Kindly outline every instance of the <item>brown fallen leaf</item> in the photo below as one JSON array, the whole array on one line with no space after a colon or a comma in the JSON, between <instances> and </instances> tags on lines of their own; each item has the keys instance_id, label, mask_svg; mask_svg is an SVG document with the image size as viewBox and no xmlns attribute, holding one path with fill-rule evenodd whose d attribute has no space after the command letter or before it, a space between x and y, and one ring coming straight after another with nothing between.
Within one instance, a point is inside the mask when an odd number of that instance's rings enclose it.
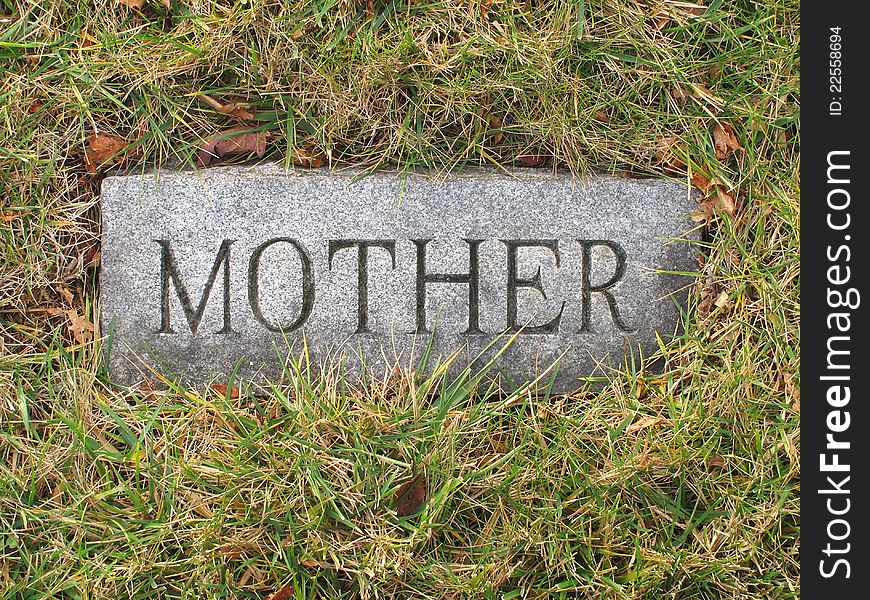
<instances>
[{"instance_id":1,"label":"brown fallen leaf","mask_svg":"<svg viewBox=\"0 0 870 600\"><path fill-rule=\"evenodd\" d=\"M715 306L723 310L730 308L731 304L729 300L729 296L728 292L723 290L719 294L714 302Z\"/></svg>"},{"instance_id":2,"label":"brown fallen leaf","mask_svg":"<svg viewBox=\"0 0 870 600\"><path fill-rule=\"evenodd\" d=\"M246 549L238 544L229 542L223 544L219 547L219 551L223 558L230 559L238 559L246 556Z\"/></svg>"},{"instance_id":3,"label":"brown fallen leaf","mask_svg":"<svg viewBox=\"0 0 870 600\"><path fill-rule=\"evenodd\" d=\"M75 309L66 310L66 315L69 321L68 324L69 329L77 343L83 344L91 340L94 329L93 324L85 318L79 315Z\"/></svg>"},{"instance_id":4,"label":"brown fallen leaf","mask_svg":"<svg viewBox=\"0 0 870 600\"><path fill-rule=\"evenodd\" d=\"M494 144L498 144L503 140L504 136L503 132L500 130L503 126L503 122L502 118L496 115L492 115L489 119L489 128L492 130L498 130L493 133L492 142Z\"/></svg>"},{"instance_id":5,"label":"brown fallen leaf","mask_svg":"<svg viewBox=\"0 0 870 600\"><path fill-rule=\"evenodd\" d=\"M74 301L74 294L69 288L62 284L61 284L56 287L58 292L64 299L68 305L72 305Z\"/></svg>"},{"instance_id":6,"label":"brown fallen leaf","mask_svg":"<svg viewBox=\"0 0 870 600\"><path fill-rule=\"evenodd\" d=\"M737 206L736 200L732 194L726 191L720 186L714 186L715 193L709 195L702 200L700 204L701 212L693 214L691 218L694 222L707 221L711 221L717 213L726 213L731 216L735 214Z\"/></svg>"},{"instance_id":7,"label":"brown fallen leaf","mask_svg":"<svg viewBox=\"0 0 870 600\"><path fill-rule=\"evenodd\" d=\"M599 110L594 113L595 120L605 123L610 123L611 121L610 117L608 116L606 112L602 110Z\"/></svg>"},{"instance_id":8,"label":"brown fallen leaf","mask_svg":"<svg viewBox=\"0 0 870 600\"><path fill-rule=\"evenodd\" d=\"M301 561L302 565L308 568L317 568L322 567L321 563L311 558L306 558Z\"/></svg>"},{"instance_id":9,"label":"brown fallen leaf","mask_svg":"<svg viewBox=\"0 0 870 600\"><path fill-rule=\"evenodd\" d=\"M222 114L227 115L240 120L254 120L256 109L245 103L229 102L231 103L222 103L206 94L198 94L197 98L208 104L218 112Z\"/></svg>"},{"instance_id":10,"label":"brown fallen leaf","mask_svg":"<svg viewBox=\"0 0 870 600\"><path fill-rule=\"evenodd\" d=\"M326 156L324 152L318 149L311 150L302 148L298 148L291 151L291 159L294 165L303 167L314 168L318 168L322 167L326 159Z\"/></svg>"},{"instance_id":11,"label":"brown fallen leaf","mask_svg":"<svg viewBox=\"0 0 870 600\"><path fill-rule=\"evenodd\" d=\"M724 104L724 100L722 98L715 95L705 86L701 84L690 83L692 90L691 97L708 105L712 106L718 110Z\"/></svg>"},{"instance_id":12,"label":"brown fallen leaf","mask_svg":"<svg viewBox=\"0 0 870 600\"><path fill-rule=\"evenodd\" d=\"M692 97L692 92L683 87L679 85L675 85L674 89L671 94L673 98L677 100L681 100Z\"/></svg>"},{"instance_id":13,"label":"brown fallen leaf","mask_svg":"<svg viewBox=\"0 0 870 600\"><path fill-rule=\"evenodd\" d=\"M653 153L654 158L668 171L675 172L680 172L688 165L677 155L683 151L676 136L671 136L660 140L656 144Z\"/></svg>"},{"instance_id":14,"label":"brown fallen leaf","mask_svg":"<svg viewBox=\"0 0 870 600\"><path fill-rule=\"evenodd\" d=\"M717 293L718 287L715 283L707 282L701 288L699 296L698 313L701 318L704 318L708 316L712 313L714 306L714 301L717 297Z\"/></svg>"},{"instance_id":15,"label":"brown fallen leaf","mask_svg":"<svg viewBox=\"0 0 870 600\"><path fill-rule=\"evenodd\" d=\"M254 153L261 158L265 155L266 146L271 134L267 131L251 131L249 127L243 126L238 126L220 132L212 136L201 143L197 155L197 165L202 166L208 165L214 158L231 155L248 154Z\"/></svg>"},{"instance_id":16,"label":"brown fallen leaf","mask_svg":"<svg viewBox=\"0 0 870 600\"><path fill-rule=\"evenodd\" d=\"M661 31L669 25L671 21L671 16L665 13L661 13L653 17L653 26L657 31Z\"/></svg>"},{"instance_id":17,"label":"brown fallen leaf","mask_svg":"<svg viewBox=\"0 0 870 600\"><path fill-rule=\"evenodd\" d=\"M293 596L295 589L291 586L285 586L278 590L268 595L265 600L289 600Z\"/></svg>"},{"instance_id":18,"label":"brown fallen leaf","mask_svg":"<svg viewBox=\"0 0 870 600\"><path fill-rule=\"evenodd\" d=\"M733 216L736 209L736 204L735 199L731 194L727 192L720 186L716 186L715 190L716 192L713 205L715 209Z\"/></svg>"},{"instance_id":19,"label":"brown fallen leaf","mask_svg":"<svg viewBox=\"0 0 870 600\"><path fill-rule=\"evenodd\" d=\"M800 413L800 388L794 382L794 375L791 373L783 373L782 376L786 394L792 399L792 409Z\"/></svg>"},{"instance_id":20,"label":"brown fallen leaf","mask_svg":"<svg viewBox=\"0 0 870 600\"><path fill-rule=\"evenodd\" d=\"M691 177L691 184L705 194L709 194L710 189L711 185L711 181L709 177L705 174L701 172L694 172Z\"/></svg>"},{"instance_id":21,"label":"brown fallen leaf","mask_svg":"<svg viewBox=\"0 0 870 600\"><path fill-rule=\"evenodd\" d=\"M628 426L625 433L631 433L666 422L666 421L663 417L644 416L639 419Z\"/></svg>"},{"instance_id":22,"label":"brown fallen leaf","mask_svg":"<svg viewBox=\"0 0 870 600\"><path fill-rule=\"evenodd\" d=\"M84 254L82 258L82 267L86 269L95 268L99 266L101 262L101 254L100 245L97 243L93 243Z\"/></svg>"},{"instance_id":23,"label":"brown fallen leaf","mask_svg":"<svg viewBox=\"0 0 870 600\"><path fill-rule=\"evenodd\" d=\"M710 469L715 468L724 469L726 465L725 459L717 453L715 453L709 457L707 461L707 468Z\"/></svg>"},{"instance_id":24,"label":"brown fallen leaf","mask_svg":"<svg viewBox=\"0 0 870 600\"><path fill-rule=\"evenodd\" d=\"M84 159L85 165L88 172L93 174L97 173L100 167L107 162L112 160L116 163L121 162L124 157L123 152L129 145L127 141L116 136L98 133L88 139L88 147L85 152Z\"/></svg>"},{"instance_id":25,"label":"brown fallen leaf","mask_svg":"<svg viewBox=\"0 0 870 600\"><path fill-rule=\"evenodd\" d=\"M117 0L119 4L126 6L132 9L140 9L144 6L145 0Z\"/></svg>"},{"instance_id":26,"label":"brown fallen leaf","mask_svg":"<svg viewBox=\"0 0 870 600\"><path fill-rule=\"evenodd\" d=\"M239 388L237 387L228 388L228 385L218 384L213 384L209 387L220 396L226 398L229 390L229 399L235 399L239 398L240 392Z\"/></svg>"},{"instance_id":27,"label":"brown fallen leaf","mask_svg":"<svg viewBox=\"0 0 870 600\"><path fill-rule=\"evenodd\" d=\"M731 125L726 123L717 123L713 131L714 148L718 160L725 160L733 151L744 150L738 141Z\"/></svg>"},{"instance_id":28,"label":"brown fallen leaf","mask_svg":"<svg viewBox=\"0 0 870 600\"><path fill-rule=\"evenodd\" d=\"M508 448L507 440L507 436L500 432L493 432L489 437L491 446L494 450L499 453L503 453L507 452Z\"/></svg>"},{"instance_id":29,"label":"brown fallen leaf","mask_svg":"<svg viewBox=\"0 0 870 600\"><path fill-rule=\"evenodd\" d=\"M543 155L539 154L525 154L517 156L516 160L522 165L526 167L539 167L544 165L547 161L547 157Z\"/></svg>"},{"instance_id":30,"label":"brown fallen leaf","mask_svg":"<svg viewBox=\"0 0 870 600\"><path fill-rule=\"evenodd\" d=\"M397 505L397 514L400 516L407 516L415 512L425 502L427 494L427 480L424 474L420 474L415 477L401 486L396 493L395 497Z\"/></svg>"}]
</instances>

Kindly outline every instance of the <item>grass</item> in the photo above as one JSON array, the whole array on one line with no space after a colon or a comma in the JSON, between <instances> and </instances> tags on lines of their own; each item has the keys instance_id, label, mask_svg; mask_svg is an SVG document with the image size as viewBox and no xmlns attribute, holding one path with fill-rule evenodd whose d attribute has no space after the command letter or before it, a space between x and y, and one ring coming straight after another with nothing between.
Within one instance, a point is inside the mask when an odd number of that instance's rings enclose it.
<instances>
[{"instance_id":1,"label":"grass","mask_svg":"<svg viewBox=\"0 0 870 600\"><path fill-rule=\"evenodd\" d=\"M31 598L261 597L293 587L293 597L420 597L799 598L799 169L799 3L767 0L756 2L433 0L351 2L344 0L146 3L139 11L111 1L0 1L0 597ZM122 167L190 164L201 141L240 122L203 101L200 95L257 109L247 126L269 132L268 156L291 164L295 151L324 154L329 163L451 170L472 164L523 165L683 178L701 172L736 200L737 210L717 212L707 224L703 260L691 298L685 334L662 348L663 373L615 372L605 387L556 398L536 389L506 395L410 373L359 386L336 373L312 378L301 357L273 387L225 394L173 384L125 391L110 384L90 329L98 296L98 183L112 162L90 174L83 161L89 138L99 132L130 142ZM428 501L410 516L398 516L394 496L400 486L422 472L428 481ZM718 154L713 135L717 124L729 124L742 150Z\"/></svg>"}]
</instances>

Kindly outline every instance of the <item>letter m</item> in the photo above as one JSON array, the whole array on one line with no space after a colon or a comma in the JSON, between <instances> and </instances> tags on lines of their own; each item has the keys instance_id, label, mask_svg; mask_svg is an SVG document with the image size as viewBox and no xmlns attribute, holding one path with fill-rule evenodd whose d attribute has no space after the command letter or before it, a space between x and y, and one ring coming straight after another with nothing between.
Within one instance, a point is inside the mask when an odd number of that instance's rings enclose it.
<instances>
[{"instance_id":1,"label":"letter m","mask_svg":"<svg viewBox=\"0 0 870 600\"><path fill-rule=\"evenodd\" d=\"M176 261L168 240L155 240L161 247L161 326L157 333L175 333L171 326L170 317L170 284L174 286L188 323L191 332L196 334L206 308L207 302L221 266L223 266L223 328L216 333L221 334L234 333L231 327L230 306L230 247L234 240L224 240L221 245L201 297L195 309L187 290L180 277Z\"/></svg>"},{"instance_id":2,"label":"letter m","mask_svg":"<svg viewBox=\"0 0 870 600\"><path fill-rule=\"evenodd\" d=\"M850 166L848 163L844 165L835 163L832 159L832 156L840 156L844 155L849 158L850 154L850 151L832 151L827 154L827 161L828 165L827 172L827 184L849 184L850 180L848 177L848 171L850 170ZM847 172L847 179L837 179L833 178L833 172L840 170L844 168ZM838 173L836 177L841 177Z\"/></svg>"},{"instance_id":3,"label":"letter m","mask_svg":"<svg viewBox=\"0 0 870 600\"><path fill-rule=\"evenodd\" d=\"M839 350L834 347L834 342L846 341L847 345L850 341L850 336L832 336L827 339L827 344L826 344L828 352L827 357L827 370L842 369L850 369L849 363L841 364L836 364L837 357L841 355L850 356L850 349L841 349Z\"/></svg>"}]
</instances>

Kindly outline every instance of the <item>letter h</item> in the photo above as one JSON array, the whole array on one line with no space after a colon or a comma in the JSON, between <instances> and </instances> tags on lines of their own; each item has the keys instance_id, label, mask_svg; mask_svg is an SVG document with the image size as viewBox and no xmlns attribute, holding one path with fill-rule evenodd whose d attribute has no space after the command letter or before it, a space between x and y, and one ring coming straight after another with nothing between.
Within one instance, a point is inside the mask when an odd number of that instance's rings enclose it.
<instances>
[{"instance_id":1,"label":"letter h","mask_svg":"<svg viewBox=\"0 0 870 600\"><path fill-rule=\"evenodd\" d=\"M432 239L425 240L410 240L415 244L417 251L416 306L416 329L413 333L429 333L426 324L426 285L430 283L460 283L469 285L468 328L462 333L466 334L478 334L482 333L479 327L479 267L478 248L483 240L463 239L469 245L469 272L465 274L450 274L426 273L426 246Z\"/></svg>"}]
</instances>

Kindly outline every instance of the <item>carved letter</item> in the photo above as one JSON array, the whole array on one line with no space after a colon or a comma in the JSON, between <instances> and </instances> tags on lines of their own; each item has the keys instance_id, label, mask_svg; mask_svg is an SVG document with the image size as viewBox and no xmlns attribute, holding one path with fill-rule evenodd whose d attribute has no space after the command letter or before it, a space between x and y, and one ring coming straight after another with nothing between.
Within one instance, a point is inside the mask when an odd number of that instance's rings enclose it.
<instances>
[{"instance_id":1,"label":"carved letter","mask_svg":"<svg viewBox=\"0 0 870 600\"><path fill-rule=\"evenodd\" d=\"M168 240L155 240L161 247L161 326L157 333L175 333L171 327L170 318L170 283L174 286L183 309L191 332L195 335L205 310L206 305L219 270L222 264L224 268L223 287L223 327L216 333L221 334L234 333L231 327L230 304L230 247L234 240L226 240L222 242L201 298L195 310L192 305L189 295L181 280L175 259Z\"/></svg>"},{"instance_id":2,"label":"carved letter","mask_svg":"<svg viewBox=\"0 0 870 600\"><path fill-rule=\"evenodd\" d=\"M623 332L630 333L638 330L625 324L620 315L619 309L613 296L609 290L624 277L627 256L624 250L618 243L607 240L578 240L582 248L582 322L578 333L587 333L592 332L591 325L591 293L599 293L603 295L607 302L613 322ZM616 258L616 268L613 276L605 283L598 285L591 285L592 258L591 253L594 246L608 246Z\"/></svg>"},{"instance_id":3,"label":"carved letter","mask_svg":"<svg viewBox=\"0 0 870 600\"><path fill-rule=\"evenodd\" d=\"M509 330L515 332L521 330L521 326L517 321L517 293L519 288L531 288L537 290L547 300L547 296L541 285L541 270L540 265L532 278L519 278L517 271L517 259L518 249L522 247L538 247L550 249L554 253L556 267L560 266L560 258L557 240L501 240L507 247L507 325ZM541 325L524 327L521 332L533 334L557 333L565 305L564 301L557 315L547 323Z\"/></svg>"},{"instance_id":4,"label":"carved letter","mask_svg":"<svg viewBox=\"0 0 870 600\"><path fill-rule=\"evenodd\" d=\"M368 248L373 247L379 247L388 251L392 260L392 268L396 269L395 246L395 240L329 240L328 255L329 268L331 271L333 255L339 250L356 247L358 256L358 325L355 333L370 333L371 331L368 326Z\"/></svg>"},{"instance_id":5,"label":"carved letter","mask_svg":"<svg viewBox=\"0 0 870 600\"><path fill-rule=\"evenodd\" d=\"M461 283L469 285L469 325L463 334L482 334L479 325L479 271L478 248L482 240L463 239L469 246L469 272L465 274L426 274L426 246L432 239L425 240L411 240L417 247L416 308L416 329L413 333L427 333L425 306L427 283Z\"/></svg>"},{"instance_id":6,"label":"carved letter","mask_svg":"<svg viewBox=\"0 0 870 600\"><path fill-rule=\"evenodd\" d=\"M314 301L314 280L310 257L300 243L290 238L283 237L270 239L257 247L250 259L248 277L248 293L251 309L256 319L265 327L271 331L290 333L302 326L307 320L312 310ZM262 313L259 298L259 267L261 256L265 250L276 243L286 243L292 246L298 253L301 261L302 271L302 300L299 317L291 323L275 325L266 320Z\"/></svg>"}]
</instances>

